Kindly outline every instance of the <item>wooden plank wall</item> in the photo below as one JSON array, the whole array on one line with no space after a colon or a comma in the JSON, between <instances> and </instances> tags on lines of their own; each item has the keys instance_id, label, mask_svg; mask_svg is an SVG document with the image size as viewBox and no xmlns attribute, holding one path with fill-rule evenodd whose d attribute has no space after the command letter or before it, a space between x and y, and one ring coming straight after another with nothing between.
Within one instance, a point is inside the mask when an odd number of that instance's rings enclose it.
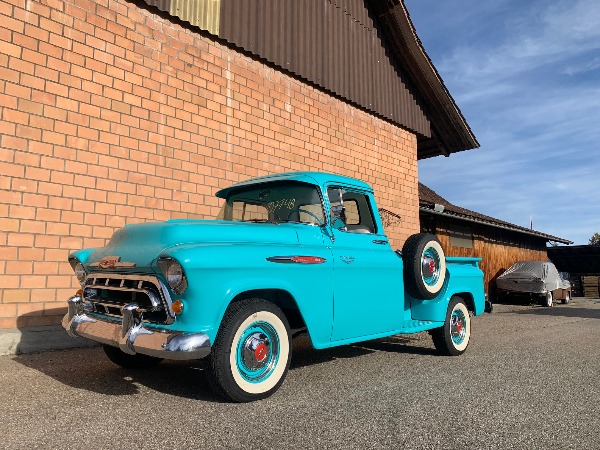
<instances>
[{"instance_id":1,"label":"wooden plank wall","mask_svg":"<svg viewBox=\"0 0 600 450\"><path fill-rule=\"evenodd\" d=\"M530 238L526 236L521 237L517 234L502 230L495 230L490 227L473 227L473 249L451 246L448 230L448 224L443 224L438 223L435 232L447 256L481 257L480 267L484 273L484 287L492 299L495 294L495 280L500 275L516 261L529 260L547 261L548 259L545 242L541 239Z\"/></svg>"}]
</instances>

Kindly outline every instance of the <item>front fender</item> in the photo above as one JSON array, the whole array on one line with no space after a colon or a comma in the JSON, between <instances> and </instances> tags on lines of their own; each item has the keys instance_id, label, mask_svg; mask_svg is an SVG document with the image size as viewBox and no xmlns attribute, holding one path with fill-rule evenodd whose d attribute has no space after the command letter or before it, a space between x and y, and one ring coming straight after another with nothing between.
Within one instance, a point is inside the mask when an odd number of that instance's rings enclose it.
<instances>
[{"instance_id":1,"label":"front fender","mask_svg":"<svg viewBox=\"0 0 600 450\"><path fill-rule=\"evenodd\" d=\"M332 261L328 249L321 247L266 245L235 244L237 245L194 245L173 247L162 252L160 257L173 257L182 265L188 280L188 287L183 295L177 296L184 304L184 312L176 318L176 327L183 331L196 332L201 331L207 333L213 343L224 314L231 301L239 295L249 291L265 289L276 289L285 291L293 297L299 308L313 342L329 342L333 317L333 300ZM321 264L300 264L280 263L268 261L268 257L302 255L318 256L326 260Z\"/></svg>"}]
</instances>

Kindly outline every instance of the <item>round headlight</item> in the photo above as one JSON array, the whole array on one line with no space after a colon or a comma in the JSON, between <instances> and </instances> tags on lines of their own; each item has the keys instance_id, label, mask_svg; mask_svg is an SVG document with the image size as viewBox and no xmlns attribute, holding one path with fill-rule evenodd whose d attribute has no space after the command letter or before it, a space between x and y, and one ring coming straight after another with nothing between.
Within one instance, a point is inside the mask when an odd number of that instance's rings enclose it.
<instances>
[{"instance_id":1,"label":"round headlight","mask_svg":"<svg viewBox=\"0 0 600 450\"><path fill-rule=\"evenodd\" d=\"M173 291L177 294L183 294L187 288L187 282L185 273L180 263L174 259L169 257L162 257L158 259L158 265L168 284Z\"/></svg>"},{"instance_id":2,"label":"round headlight","mask_svg":"<svg viewBox=\"0 0 600 450\"><path fill-rule=\"evenodd\" d=\"M80 283L84 283L86 277L86 273L84 268L82 264L79 262L74 266L74 271Z\"/></svg>"},{"instance_id":3,"label":"round headlight","mask_svg":"<svg viewBox=\"0 0 600 450\"><path fill-rule=\"evenodd\" d=\"M171 261L167 269L166 277L169 284L174 290L181 286L183 279L183 270L181 266L176 261Z\"/></svg>"}]
</instances>

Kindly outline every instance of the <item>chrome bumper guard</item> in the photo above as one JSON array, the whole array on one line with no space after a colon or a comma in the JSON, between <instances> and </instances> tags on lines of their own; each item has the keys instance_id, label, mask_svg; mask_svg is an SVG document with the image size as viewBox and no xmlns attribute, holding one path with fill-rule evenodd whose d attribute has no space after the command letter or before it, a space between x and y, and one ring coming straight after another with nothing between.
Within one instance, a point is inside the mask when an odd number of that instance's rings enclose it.
<instances>
[{"instance_id":1,"label":"chrome bumper guard","mask_svg":"<svg viewBox=\"0 0 600 450\"><path fill-rule=\"evenodd\" d=\"M122 323L110 321L88 316L85 311L81 297L77 295L68 299L68 311L62 321L62 325L71 336L87 338L105 344L117 347L127 354L133 355L138 353L161 358L177 360L186 360L203 358L209 355L211 350L209 337L204 333L186 333L178 331L160 330L144 327L141 321L142 317L137 304L131 302L122 308Z\"/></svg>"}]
</instances>

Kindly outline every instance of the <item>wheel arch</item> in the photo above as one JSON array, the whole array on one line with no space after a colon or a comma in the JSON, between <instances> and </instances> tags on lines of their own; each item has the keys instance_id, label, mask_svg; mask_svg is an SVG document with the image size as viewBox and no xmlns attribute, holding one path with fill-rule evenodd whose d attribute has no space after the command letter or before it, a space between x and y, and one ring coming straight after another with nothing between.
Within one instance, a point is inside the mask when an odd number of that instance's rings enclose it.
<instances>
[{"instance_id":1,"label":"wheel arch","mask_svg":"<svg viewBox=\"0 0 600 450\"><path fill-rule=\"evenodd\" d=\"M458 297L462 299L467 307L467 309L471 312L475 313L476 311L475 302L472 293L468 292L459 292L452 294L450 298L454 297Z\"/></svg>"},{"instance_id":2,"label":"wheel arch","mask_svg":"<svg viewBox=\"0 0 600 450\"><path fill-rule=\"evenodd\" d=\"M276 288L260 288L247 290L239 293L231 300L230 305L243 300L254 298L259 298L274 304L280 308L287 319L291 330L308 329L296 300L290 292L284 289Z\"/></svg>"}]
</instances>

